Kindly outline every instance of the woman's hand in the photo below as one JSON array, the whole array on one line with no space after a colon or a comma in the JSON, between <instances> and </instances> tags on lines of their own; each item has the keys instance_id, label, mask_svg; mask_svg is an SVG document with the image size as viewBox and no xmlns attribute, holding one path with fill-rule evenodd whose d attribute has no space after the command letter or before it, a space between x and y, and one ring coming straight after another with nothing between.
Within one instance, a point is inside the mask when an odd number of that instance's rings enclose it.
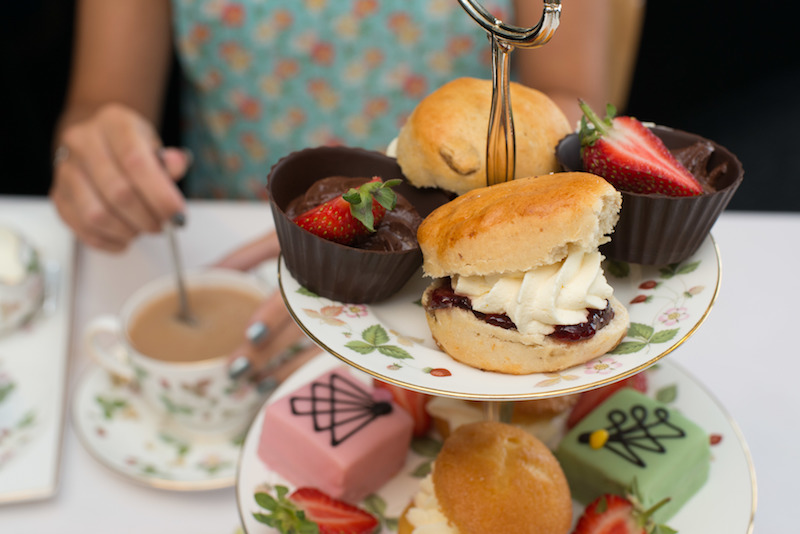
<instances>
[{"instance_id":1,"label":"woman's hand","mask_svg":"<svg viewBox=\"0 0 800 534\"><path fill-rule=\"evenodd\" d=\"M162 149L160 139L150 123L138 113L122 105L110 104L101 107L85 120L71 124L61 131L54 167L54 177L50 196L62 218L81 240L91 246L113 252L122 251L138 234L159 232L164 222L177 213L184 212L185 202L174 181L183 176L191 162L189 154L179 149Z\"/></svg>"},{"instance_id":2,"label":"woman's hand","mask_svg":"<svg viewBox=\"0 0 800 534\"><path fill-rule=\"evenodd\" d=\"M265 300L254 315L245 334L246 341L229 357L229 375L235 379L246 379L256 383L261 393L267 394L271 392L295 370L314 356L320 353L320 349L305 335L288 313L280 293L277 291Z\"/></svg>"},{"instance_id":3,"label":"woman's hand","mask_svg":"<svg viewBox=\"0 0 800 534\"><path fill-rule=\"evenodd\" d=\"M262 303L253 316L245 334L245 342L229 357L229 372L232 378L241 379L248 379L257 383L262 393L268 393L276 388L278 384L304 363L320 352L319 348L303 333L288 313L280 292L276 291ZM215 263L216 267L244 270L250 270L266 260L276 258L280 251L277 235L271 232L240 247Z\"/></svg>"}]
</instances>

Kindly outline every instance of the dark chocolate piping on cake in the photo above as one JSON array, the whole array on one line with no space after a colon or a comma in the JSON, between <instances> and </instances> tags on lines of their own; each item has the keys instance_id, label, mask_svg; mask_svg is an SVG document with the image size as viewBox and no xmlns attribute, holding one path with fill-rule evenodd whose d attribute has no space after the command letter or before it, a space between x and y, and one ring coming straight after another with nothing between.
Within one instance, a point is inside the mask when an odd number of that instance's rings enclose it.
<instances>
[{"instance_id":1,"label":"dark chocolate piping on cake","mask_svg":"<svg viewBox=\"0 0 800 534\"><path fill-rule=\"evenodd\" d=\"M609 437L603 447L637 466L645 468L647 463L637 454L636 449L663 455L667 450L660 440L679 439L686 437L685 431L669 421L669 411L665 408L656 408L653 413L655 420L648 423L649 413L646 407L637 404L630 407L630 414L618 409L610 411L607 415L610 425L606 427ZM584 432L578 438L579 442L589 445L592 432ZM631 421L630 425L625 427L630 415Z\"/></svg>"},{"instance_id":2,"label":"dark chocolate piping on cake","mask_svg":"<svg viewBox=\"0 0 800 534\"><path fill-rule=\"evenodd\" d=\"M350 380L336 374L331 374L327 382L312 382L311 387L311 395L307 397L301 396L290 397L290 406L292 414L298 416L311 416L315 432L329 431L331 446L337 446L371 423L375 418L392 413L392 404L384 401L375 401L369 393ZM304 409L302 403L309 403Z\"/></svg>"}]
</instances>

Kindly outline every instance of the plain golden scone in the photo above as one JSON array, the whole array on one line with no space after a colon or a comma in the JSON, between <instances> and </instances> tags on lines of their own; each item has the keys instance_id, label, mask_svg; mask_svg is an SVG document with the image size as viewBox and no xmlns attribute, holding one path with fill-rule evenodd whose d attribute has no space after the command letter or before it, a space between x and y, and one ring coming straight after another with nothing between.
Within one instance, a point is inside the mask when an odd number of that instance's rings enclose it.
<instances>
[{"instance_id":1,"label":"plain golden scone","mask_svg":"<svg viewBox=\"0 0 800 534\"><path fill-rule=\"evenodd\" d=\"M551 452L541 441L514 426L497 422L483 421L462 426L449 436L435 461L432 477L436 497L441 511L460 534L514 533L525 534L567 534L571 528L572 512L571 494L564 474L558 462ZM408 526L407 519L400 522ZM401 534L413 532L400 530Z\"/></svg>"},{"instance_id":2,"label":"plain golden scone","mask_svg":"<svg viewBox=\"0 0 800 534\"><path fill-rule=\"evenodd\" d=\"M621 204L621 195L605 180L591 173L571 172L523 178L471 191L438 208L424 219L418 230L417 236L424 258L423 269L426 276L439 277L457 274L464 276L483 275L526 270L558 261L566 256L568 245L573 244L588 250L609 241L607 235L613 231Z\"/></svg>"},{"instance_id":3,"label":"plain golden scone","mask_svg":"<svg viewBox=\"0 0 800 534\"><path fill-rule=\"evenodd\" d=\"M442 86L419 102L399 133L396 150L397 161L408 180L417 187L437 187L459 194L486 185L486 146L492 95L492 81L467 77L456 79ZM560 168L554 149L559 141L573 131L567 119L559 107L545 94L537 90L512 82L510 88L515 131L516 155L515 178L557 172Z\"/></svg>"}]
</instances>

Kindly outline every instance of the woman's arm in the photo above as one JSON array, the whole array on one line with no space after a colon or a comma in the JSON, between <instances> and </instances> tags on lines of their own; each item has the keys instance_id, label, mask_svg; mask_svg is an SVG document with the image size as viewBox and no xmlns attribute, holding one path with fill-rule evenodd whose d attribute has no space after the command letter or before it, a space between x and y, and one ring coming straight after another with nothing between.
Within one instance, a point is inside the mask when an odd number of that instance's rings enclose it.
<instances>
[{"instance_id":1,"label":"woman's arm","mask_svg":"<svg viewBox=\"0 0 800 534\"><path fill-rule=\"evenodd\" d=\"M170 9L169 0L79 0L76 7L76 27L72 71L65 109L61 119L60 128L88 117L104 105L113 102L123 105L137 112L152 123L158 124L168 74L171 46Z\"/></svg>"},{"instance_id":2,"label":"woman's arm","mask_svg":"<svg viewBox=\"0 0 800 534\"><path fill-rule=\"evenodd\" d=\"M54 140L58 148L50 196L62 218L82 240L93 246L111 251L123 250L139 233L159 231L164 221L184 208L184 201L173 180L185 172L189 159L179 150L169 150L159 154L161 144L155 126L160 116L170 62L171 30L169 0L80 0L77 5L76 36L73 70L64 111L56 129Z\"/></svg>"},{"instance_id":3,"label":"woman's arm","mask_svg":"<svg viewBox=\"0 0 800 534\"><path fill-rule=\"evenodd\" d=\"M537 49L516 49L512 56L518 79L523 84L545 92L561 107L573 126L582 114L577 103L580 97L596 110L604 110L611 97L611 86L608 70L610 59L610 35L611 9L609 0L563 0L560 25L549 42ZM542 16L543 2L529 0L515 0L516 24L527 27L534 26Z\"/></svg>"}]
</instances>

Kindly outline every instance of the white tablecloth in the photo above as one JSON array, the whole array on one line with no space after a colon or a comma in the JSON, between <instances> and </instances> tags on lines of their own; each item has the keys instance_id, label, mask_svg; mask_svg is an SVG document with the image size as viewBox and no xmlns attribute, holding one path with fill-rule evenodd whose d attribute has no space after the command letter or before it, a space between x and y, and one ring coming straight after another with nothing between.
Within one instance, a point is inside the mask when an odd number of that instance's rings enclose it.
<instances>
[{"instance_id":1,"label":"white tablecloth","mask_svg":"<svg viewBox=\"0 0 800 534\"><path fill-rule=\"evenodd\" d=\"M708 319L691 339L670 355L710 390L740 426L750 448L756 468L758 488L758 509L755 522L756 532L772 534L795 531L796 481L800 479L800 462L797 453L800 436L796 410L800 409L800 351L795 343L800 285L797 268L800 263L800 214L779 214L725 212L712 231L721 253L723 269L720 295ZM239 527L234 488L205 492L177 493L140 486L99 464L80 444L67 416L57 494L48 500L0 506L0 534L111 533L152 533L232 534ZM74 311L68 381L70 395L81 374L91 365L80 346L81 333L88 320L101 313L117 311L126 296L146 280L170 272L165 238L148 235L122 255L113 256L78 247ZM187 267L206 265L244 241L260 236L271 224L271 216L262 203L191 202L188 227L179 234ZM20 200L0 197L0 211L40 208L44 200Z\"/></svg>"}]
</instances>

